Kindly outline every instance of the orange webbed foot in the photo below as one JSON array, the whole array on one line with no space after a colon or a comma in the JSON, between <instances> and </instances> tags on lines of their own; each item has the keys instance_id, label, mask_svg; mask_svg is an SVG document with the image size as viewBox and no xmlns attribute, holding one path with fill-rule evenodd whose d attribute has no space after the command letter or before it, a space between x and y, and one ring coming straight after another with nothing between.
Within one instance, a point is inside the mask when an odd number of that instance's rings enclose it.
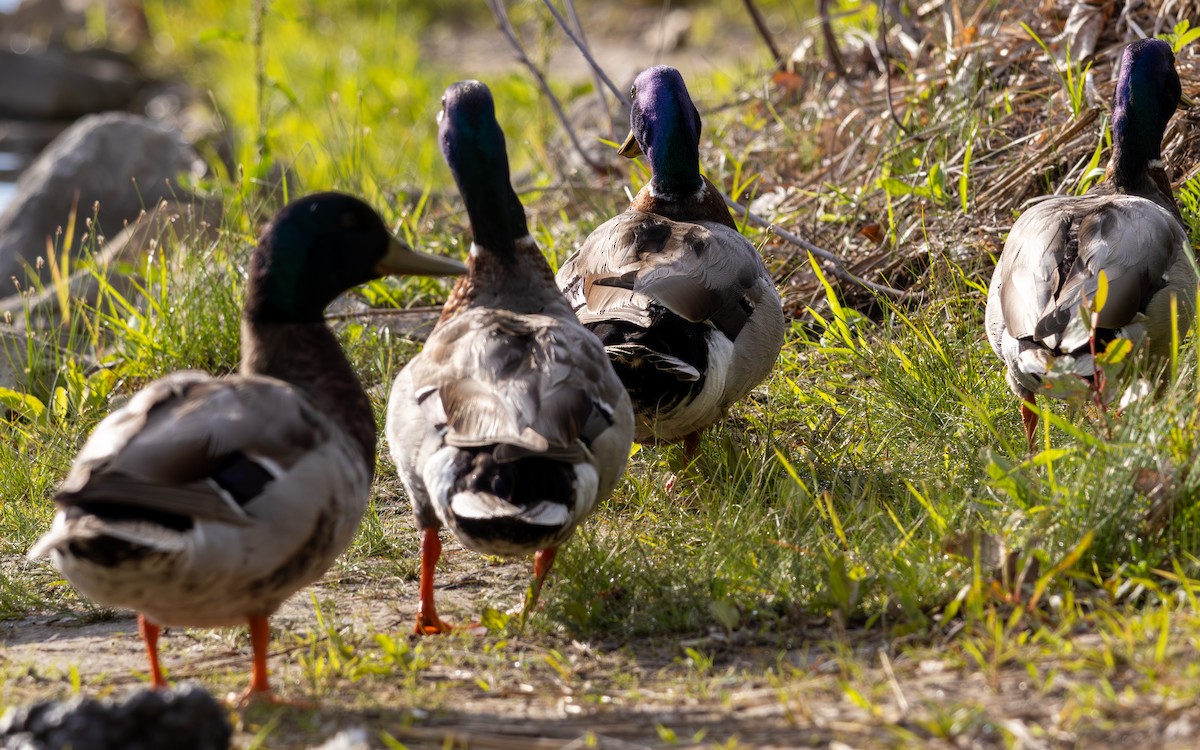
<instances>
[{"instance_id":1,"label":"orange webbed foot","mask_svg":"<svg viewBox=\"0 0 1200 750\"><path fill-rule=\"evenodd\" d=\"M438 618L436 614L430 616L420 613L417 616L414 631L417 635L436 635L450 632L455 628Z\"/></svg>"}]
</instances>

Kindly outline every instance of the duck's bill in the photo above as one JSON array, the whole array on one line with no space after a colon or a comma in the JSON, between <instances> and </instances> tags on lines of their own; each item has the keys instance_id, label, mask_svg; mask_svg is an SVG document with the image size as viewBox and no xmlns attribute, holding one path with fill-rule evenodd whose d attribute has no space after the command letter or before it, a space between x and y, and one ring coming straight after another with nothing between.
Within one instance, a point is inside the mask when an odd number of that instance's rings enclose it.
<instances>
[{"instance_id":1,"label":"duck's bill","mask_svg":"<svg viewBox=\"0 0 1200 750\"><path fill-rule=\"evenodd\" d=\"M415 275L460 275L466 272L466 266L458 260L415 251L404 242L393 236L390 241L387 255L378 263L375 270L380 275L404 274Z\"/></svg>"},{"instance_id":2,"label":"duck's bill","mask_svg":"<svg viewBox=\"0 0 1200 750\"><path fill-rule=\"evenodd\" d=\"M642 155L643 153L632 131L631 131L625 140L619 148L617 153L621 156L631 159Z\"/></svg>"}]
</instances>

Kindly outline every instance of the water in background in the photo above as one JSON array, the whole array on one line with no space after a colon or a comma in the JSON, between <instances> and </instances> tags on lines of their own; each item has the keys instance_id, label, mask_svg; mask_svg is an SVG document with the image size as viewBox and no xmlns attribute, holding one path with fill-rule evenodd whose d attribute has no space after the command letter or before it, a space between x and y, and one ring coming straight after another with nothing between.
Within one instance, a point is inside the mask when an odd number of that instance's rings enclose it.
<instances>
[{"instance_id":1,"label":"water in background","mask_svg":"<svg viewBox=\"0 0 1200 750\"><path fill-rule=\"evenodd\" d=\"M24 167L26 160L13 153L0 152L0 213L15 196L16 190L15 181L18 170ZM1 5L6 0L0 0Z\"/></svg>"},{"instance_id":2,"label":"water in background","mask_svg":"<svg viewBox=\"0 0 1200 750\"><path fill-rule=\"evenodd\" d=\"M4 182L5 177L0 177L0 211L2 211L15 194L15 185L10 182ZM14 170L20 166L20 162L14 154L0 153L0 172ZM21 0L0 0L0 13L7 13L13 11L20 4Z\"/></svg>"}]
</instances>

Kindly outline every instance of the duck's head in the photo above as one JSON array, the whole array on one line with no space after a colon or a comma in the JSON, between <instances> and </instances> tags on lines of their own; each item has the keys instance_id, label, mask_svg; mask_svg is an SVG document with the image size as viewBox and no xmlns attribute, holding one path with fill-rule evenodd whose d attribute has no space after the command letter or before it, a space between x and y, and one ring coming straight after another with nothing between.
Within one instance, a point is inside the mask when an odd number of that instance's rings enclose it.
<instances>
[{"instance_id":1,"label":"duck's head","mask_svg":"<svg viewBox=\"0 0 1200 750\"><path fill-rule=\"evenodd\" d=\"M475 244L493 251L502 251L513 247L515 241L529 235L523 207L511 186L504 134L496 120L494 101L487 86L477 81L462 81L449 86L442 99L442 110L439 115L439 141L444 158L451 171L465 203L472 229Z\"/></svg>"},{"instance_id":2,"label":"duck's head","mask_svg":"<svg viewBox=\"0 0 1200 750\"><path fill-rule=\"evenodd\" d=\"M369 280L391 274L436 275L457 275L465 272L465 266L453 259L419 253L389 232L379 215L361 200L345 194L328 192L310 195L288 204L267 226L251 259L245 315L253 320L283 322L322 322L324 308L340 294Z\"/></svg>"},{"instance_id":3,"label":"duck's head","mask_svg":"<svg viewBox=\"0 0 1200 750\"><path fill-rule=\"evenodd\" d=\"M1175 59L1169 43L1158 39L1143 39L1132 43L1125 48L1122 56L1120 72L1114 96L1112 126L1114 141L1124 158L1146 163L1161 158L1161 144L1168 122L1181 101L1182 91L1180 80L1175 68Z\"/></svg>"},{"instance_id":4,"label":"duck's head","mask_svg":"<svg viewBox=\"0 0 1200 750\"><path fill-rule=\"evenodd\" d=\"M652 186L656 193L671 195L690 195L696 192L702 185L699 169L699 142L701 130L701 119L679 71L669 66L656 66L646 70L637 76L631 90L631 133L617 153L630 158L645 153L650 164L652 175Z\"/></svg>"}]
</instances>

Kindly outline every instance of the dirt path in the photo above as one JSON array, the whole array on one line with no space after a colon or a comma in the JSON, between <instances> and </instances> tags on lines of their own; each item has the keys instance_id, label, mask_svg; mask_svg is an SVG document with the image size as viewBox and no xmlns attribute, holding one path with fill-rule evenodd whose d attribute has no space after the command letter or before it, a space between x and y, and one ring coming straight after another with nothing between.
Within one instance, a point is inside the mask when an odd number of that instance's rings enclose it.
<instances>
[{"instance_id":1,"label":"dirt path","mask_svg":"<svg viewBox=\"0 0 1200 750\"><path fill-rule=\"evenodd\" d=\"M1060 663L1009 658L992 670L930 645L904 646L884 632L846 633L824 620L789 625L786 630L715 631L678 638L581 640L553 626L529 628L528 635L453 635L421 639L409 634L416 604L416 584L409 558L392 559L373 557L339 565L322 584L294 596L273 620L272 675L283 696L315 702L317 709L261 708L234 714L237 747L250 747L265 726L271 725L264 748L316 747L342 730L364 727L371 738L385 732L409 748L539 749L692 747L697 748L1054 748L1138 746L1193 749L1200 734L1200 707L1145 690L1146 673L1135 663L1109 670L1091 653L1106 646L1088 633L1074 638L1079 660ZM144 684L145 657L132 612L96 613L81 605L0 623L0 703L13 705L69 696L76 678L87 696L121 695ZM439 606L456 624L519 601L529 576L529 561L497 562L447 544ZM243 630L169 630L160 645L171 682L197 681L219 697L244 689L249 661L248 638ZM1180 638L1153 678L1171 694L1187 679L1196 650ZM388 537L415 540L410 521L402 513L391 521ZM389 663L376 638L382 633L401 654Z\"/></svg>"}]
</instances>

